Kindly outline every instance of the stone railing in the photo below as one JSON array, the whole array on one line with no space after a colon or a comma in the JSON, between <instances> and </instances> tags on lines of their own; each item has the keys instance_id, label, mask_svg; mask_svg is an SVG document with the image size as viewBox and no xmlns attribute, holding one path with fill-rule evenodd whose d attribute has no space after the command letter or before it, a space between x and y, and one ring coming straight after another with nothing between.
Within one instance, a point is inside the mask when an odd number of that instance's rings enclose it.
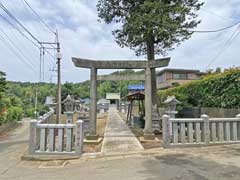
<instances>
[{"instance_id":1,"label":"stone railing","mask_svg":"<svg viewBox=\"0 0 240 180\"><path fill-rule=\"evenodd\" d=\"M46 123L48 124L49 123L51 118L53 117L54 113L54 109L50 108L50 111L42 116L40 116L37 120L37 121L39 124Z\"/></svg>"},{"instance_id":2,"label":"stone railing","mask_svg":"<svg viewBox=\"0 0 240 180\"><path fill-rule=\"evenodd\" d=\"M41 124L37 121L33 119L30 123L30 127L29 150L29 154L33 155L36 154L59 154L76 155L80 155L82 154L83 144L83 137L84 139L83 130L83 121L79 120L74 124Z\"/></svg>"},{"instance_id":3,"label":"stone railing","mask_svg":"<svg viewBox=\"0 0 240 180\"><path fill-rule=\"evenodd\" d=\"M197 146L221 144L240 143L240 115L237 115L236 118L210 118L206 115L202 115L201 118L196 118L192 119L188 118L187 119L175 118L171 119L168 115L164 115L162 119L163 119L162 123L163 127L163 147L168 148L168 147L193 146Z\"/></svg>"}]
</instances>

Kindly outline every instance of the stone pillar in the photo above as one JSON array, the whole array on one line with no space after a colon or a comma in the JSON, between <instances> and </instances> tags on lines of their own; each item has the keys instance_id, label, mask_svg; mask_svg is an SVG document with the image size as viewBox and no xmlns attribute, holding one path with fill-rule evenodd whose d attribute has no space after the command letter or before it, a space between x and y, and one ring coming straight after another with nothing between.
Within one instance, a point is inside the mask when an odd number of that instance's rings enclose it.
<instances>
[{"instance_id":1,"label":"stone pillar","mask_svg":"<svg viewBox=\"0 0 240 180\"><path fill-rule=\"evenodd\" d=\"M81 155L83 151L84 136L83 127L83 123L85 123L81 120L78 120L76 124L76 129L75 134L76 132L75 137L76 137L75 142L75 152L77 155Z\"/></svg>"},{"instance_id":2,"label":"stone pillar","mask_svg":"<svg viewBox=\"0 0 240 180\"><path fill-rule=\"evenodd\" d=\"M162 120L162 128L163 126L162 132L163 140L162 144L164 148L168 148L170 144L171 139L170 128L170 120L169 122L170 116L166 115L163 115Z\"/></svg>"},{"instance_id":3,"label":"stone pillar","mask_svg":"<svg viewBox=\"0 0 240 180\"><path fill-rule=\"evenodd\" d=\"M36 129L37 124L37 120L31 120L30 122L30 126L29 141L29 154L34 154L36 150L37 144L37 127Z\"/></svg>"},{"instance_id":4,"label":"stone pillar","mask_svg":"<svg viewBox=\"0 0 240 180\"><path fill-rule=\"evenodd\" d=\"M145 70L145 114L146 112L145 119L144 137L146 139L153 139L155 138L152 132L152 87L151 72L151 68L149 67L148 66Z\"/></svg>"},{"instance_id":5,"label":"stone pillar","mask_svg":"<svg viewBox=\"0 0 240 180\"><path fill-rule=\"evenodd\" d=\"M209 145L210 141L210 133L209 120L209 116L205 114L201 115L202 120L203 118L204 123L203 134L204 140L206 145Z\"/></svg>"},{"instance_id":6,"label":"stone pillar","mask_svg":"<svg viewBox=\"0 0 240 180\"><path fill-rule=\"evenodd\" d=\"M89 139L95 139L97 138L96 133L96 128L97 110L97 69L94 67L92 67L91 70L90 87L90 114L89 133Z\"/></svg>"}]
</instances>

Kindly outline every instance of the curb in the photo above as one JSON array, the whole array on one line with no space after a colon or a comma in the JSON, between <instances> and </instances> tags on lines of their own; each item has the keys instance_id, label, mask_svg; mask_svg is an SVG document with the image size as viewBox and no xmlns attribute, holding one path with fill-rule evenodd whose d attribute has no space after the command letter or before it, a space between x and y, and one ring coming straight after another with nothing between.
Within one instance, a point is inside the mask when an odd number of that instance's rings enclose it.
<instances>
[{"instance_id":1,"label":"curb","mask_svg":"<svg viewBox=\"0 0 240 180\"><path fill-rule=\"evenodd\" d=\"M158 154L164 149L162 148L158 148L156 149L150 149L138 151L133 151L125 153L119 153L105 154L101 152L91 153L86 153L79 156L65 155L30 155L26 153L21 157L21 160L28 161L47 161L66 160L84 160L110 158L123 157L123 158L127 156L128 157L134 156L137 155L151 155Z\"/></svg>"}]
</instances>

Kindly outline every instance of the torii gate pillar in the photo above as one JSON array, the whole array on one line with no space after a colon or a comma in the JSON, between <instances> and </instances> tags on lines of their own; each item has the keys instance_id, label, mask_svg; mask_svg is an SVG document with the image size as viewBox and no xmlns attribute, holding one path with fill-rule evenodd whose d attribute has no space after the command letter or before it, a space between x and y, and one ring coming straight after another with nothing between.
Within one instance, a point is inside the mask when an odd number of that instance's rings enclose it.
<instances>
[{"instance_id":1,"label":"torii gate pillar","mask_svg":"<svg viewBox=\"0 0 240 180\"><path fill-rule=\"evenodd\" d=\"M89 132L92 139L97 139L97 136L96 138L93 136L96 136L96 127L97 111L97 69L94 67L91 68L90 83L90 115Z\"/></svg>"},{"instance_id":2,"label":"torii gate pillar","mask_svg":"<svg viewBox=\"0 0 240 180\"><path fill-rule=\"evenodd\" d=\"M148 66L145 70L145 115L146 113L145 122L144 135L144 139L154 139L155 137L153 136L152 129L152 87L151 68L149 67Z\"/></svg>"}]
</instances>

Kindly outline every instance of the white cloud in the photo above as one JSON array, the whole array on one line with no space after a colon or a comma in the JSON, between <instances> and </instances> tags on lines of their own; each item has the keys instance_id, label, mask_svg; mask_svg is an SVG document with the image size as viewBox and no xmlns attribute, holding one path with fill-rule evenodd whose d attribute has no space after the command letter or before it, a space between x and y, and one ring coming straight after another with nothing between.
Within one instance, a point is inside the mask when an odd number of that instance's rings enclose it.
<instances>
[{"instance_id":1,"label":"white cloud","mask_svg":"<svg viewBox=\"0 0 240 180\"><path fill-rule=\"evenodd\" d=\"M56 0L52 1L42 0L28 0L29 4L39 13L44 20L54 28L58 28L63 56L62 65L62 81L72 81L77 82L89 79L89 74L88 70L81 69L74 67L70 57L79 57L95 59L137 59L132 51L126 48L122 49L115 42L111 32L113 26L102 24L97 21L96 1L90 0ZM191 68L205 70L207 65L211 60L220 50L231 34L234 29L231 29L222 33L210 34L194 34L191 39L183 43L173 51L168 53L171 58L170 66L180 68ZM200 18L202 22L197 29L204 30L221 28L229 25L238 20L240 4L238 0L226 0L222 1L207 1L200 13ZM37 21L37 19L22 2L22 0L14 0L10 1L4 0L2 1L15 16L19 18L24 25L36 36L42 41L54 41L53 35ZM10 80L32 81L37 81L39 74L35 74L16 58L1 41L0 44L1 51L0 56L0 69L6 71ZM39 57L39 52L25 39L18 33L0 19L0 27L13 38L18 46L21 47L24 54L30 58L32 63L34 63L36 71L38 71ZM210 67L212 68L219 67L239 66L238 53L238 45L240 41L238 37L232 44ZM46 69L46 80L48 80L50 75L49 68L53 66L54 62L47 56L45 61ZM99 73L106 73L110 71L103 70ZM1 10L0 14L4 14ZM137 57L139 59L145 57Z\"/></svg>"}]
</instances>

